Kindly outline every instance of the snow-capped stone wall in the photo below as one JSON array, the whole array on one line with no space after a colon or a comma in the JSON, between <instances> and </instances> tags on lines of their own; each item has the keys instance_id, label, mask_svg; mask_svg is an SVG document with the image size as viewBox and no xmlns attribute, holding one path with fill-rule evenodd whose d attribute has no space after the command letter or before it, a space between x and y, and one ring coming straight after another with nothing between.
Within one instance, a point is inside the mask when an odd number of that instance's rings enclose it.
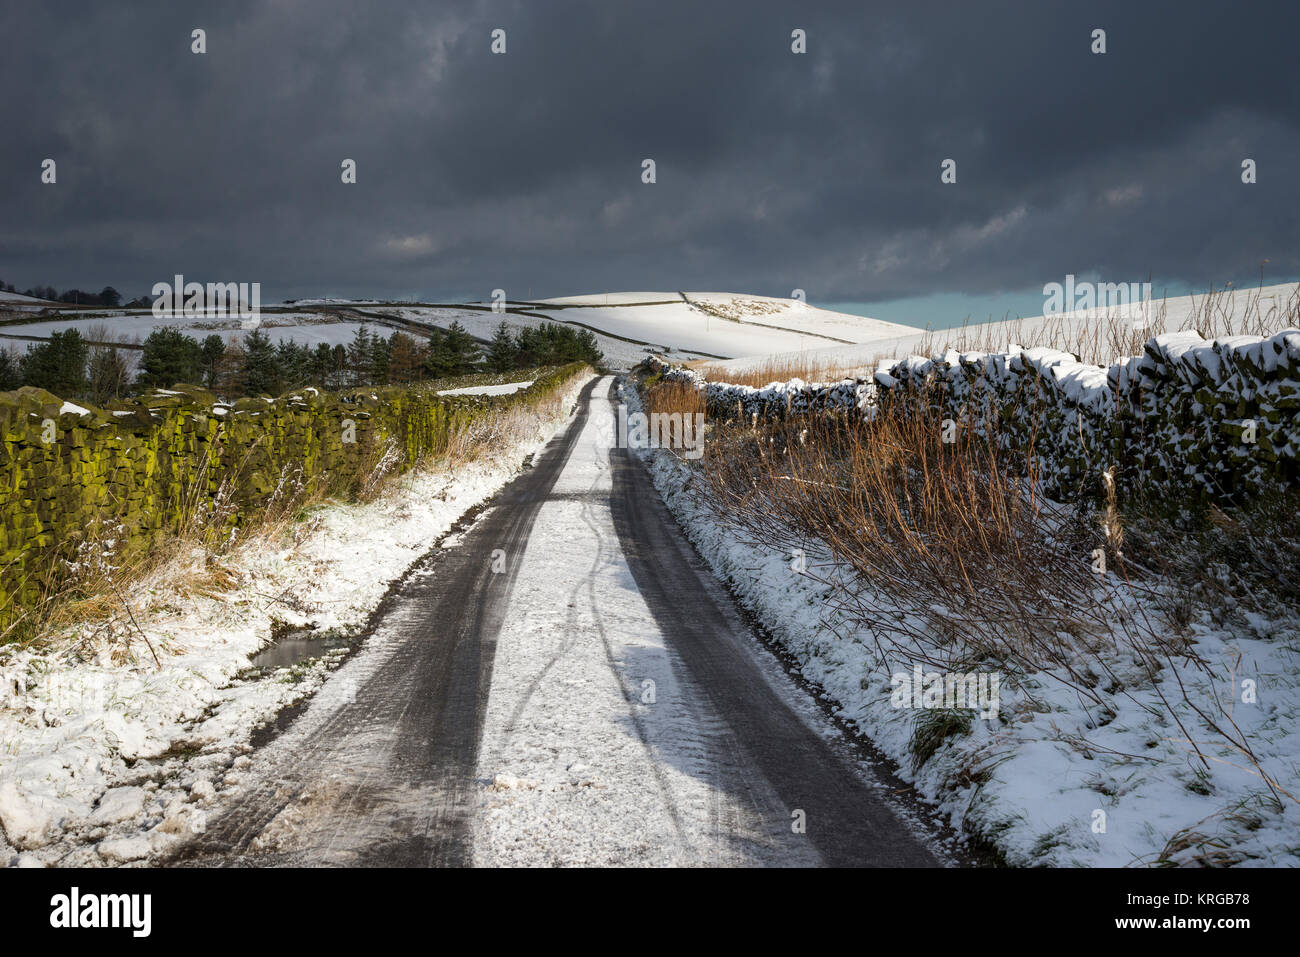
<instances>
[{"instance_id":1,"label":"snow-capped stone wall","mask_svg":"<svg viewBox=\"0 0 1300 957\"><path fill-rule=\"evenodd\" d=\"M882 365L870 383L858 378L831 385L808 385L797 380L756 388L707 382L690 370L655 365L664 377L694 382L705 391L709 414L728 419L738 414L767 416L827 409L872 409L892 403L925 403L957 427L996 439L1007 450L1032 450L1032 463L1049 493L1067 499L1098 492L1104 473L1111 469L1121 489L1192 491L1218 500L1300 482L1300 330L1287 330L1270 337L1236 336L1206 341L1193 331L1162 334L1148 341L1141 356L1124 358L1106 368L1079 362L1073 355L1045 348L1017 349L1002 353L949 353L933 358L912 357Z\"/></svg>"},{"instance_id":2,"label":"snow-capped stone wall","mask_svg":"<svg viewBox=\"0 0 1300 957\"><path fill-rule=\"evenodd\" d=\"M867 410L875 402L876 386L871 378L848 378L836 383L808 383L796 378L786 382L774 382L761 388L708 381L694 370L669 364L657 357L650 357L645 364L664 380L682 382L696 386L704 392L707 414L719 420L780 418L788 415L827 411Z\"/></svg>"}]
</instances>

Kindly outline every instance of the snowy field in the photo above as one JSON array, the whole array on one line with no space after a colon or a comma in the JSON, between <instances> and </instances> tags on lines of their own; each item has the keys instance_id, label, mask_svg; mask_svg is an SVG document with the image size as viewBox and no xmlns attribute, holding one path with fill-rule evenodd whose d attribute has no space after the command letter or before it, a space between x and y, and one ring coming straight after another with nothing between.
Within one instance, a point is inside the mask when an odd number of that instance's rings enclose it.
<instances>
[{"instance_id":1,"label":"snowy field","mask_svg":"<svg viewBox=\"0 0 1300 957\"><path fill-rule=\"evenodd\" d=\"M533 380L494 385L474 386L439 391L437 395L482 395L493 396L510 395L528 388Z\"/></svg>"},{"instance_id":2,"label":"snowy field","mask_svg":"<svg viewBox=\"0 0 1300 957\"><path fill-rule=\"evenodd\" d=\"M692 330L696 319L702 316L771 327L804 337L815 336L855 343L911 331L911 327L876 319L822 309L798 300L715 292L666 293L662 292L631 292L556 298L542 301L549 304L574 307L568 314L576 321L585 321L584 314L600 317L596 325L606 322L612 323L611 331L618 331L616 325L623 313L612 311L608 307L624 308L640 306L635 312L639 323L646 317L653 320L671 316L673 323L685 319ZM732 330L738 337L728 347L733 351L752 348L741 330Z\"/></svg>"},{"instance_id":3,"label":"snowy field","mask_svg":"<svg viewBox=\"0 0 1300 957\"><path fill-rule=\"evenodd\" d=\"M272 626L310 629L313 634L352 634L358 630L390 585L469 509L486 500L519 471L525 457L540 450L563 425L584 382L575 382L566 392L560 417L538 422L535 433L479 461L445 472L416 472L401 478L375 503L321 507L291 538L251 539L220 561L229 586L194 589L188 579L203 563L203 555L178 555L173 563L131 589L131 611L161 660L157 668L139 633L87 625L33 646L0 645L0 865L91 865L141 860L164 851L182 836L203 829L206 812L220 790L238 783L254 728L318 688L340 659L334 653L265 674L247 674L252 657L272 643Z\"/></svg>"},{"instance_id":4,"label":"snowy field","mask_svg":"<svg viewBox=\"0 0 1300 957\"><path fill-rule=\"evenodd\" d=\"M189 319L185 318L160 319L147 312L76 318L69 316L40 321L0 326L0 335L49 337L52 333L75 329L84 337L93 338L93 334L105 331L117 341L143 342L155 328L172 327L199 340L213 334L220 335L227 343L241 339L250 331L238 318ZM324 342L331 345L349 343L357 327L356 323L339 321L332 313L263 313L257 326L274 341L284 339L311 346Z\"/></svg>"},{"instance_id":5,"label":"snowy field","mask_svg":"<svg viewBox=\"0 0 1300 957\"><path fill-rule=\"evenodd\" d=\"M806 363L811 366L843 369L846 373L856 369L873 370L880 361L916 354L937 355L949 348L961 348L967 342L980 351L1004 351L1014 345L1027 347L1048 346L1069 350L1066 343L1090 340L1109 323L1107 317L1069 312L1063 314L970 325L964 328L927 331L902 326L878 336L862 339L858 344L796 350L755 352L715 364L722 369L745 371L771 363ZM1289 283L1266 287L1228 292L1217 298L1210 325L1215 335L1238 333L1249 304L1258 297L1259 311L1266 315L1272 310L1280 321L1300 284ZM1203 310L1207 299L1199 294L1156 301L1148 335L1185 330ZM1277 332L1288 325L1284 321L1270 332ZM1158 319L1162 302L1164 307L1163 324Z\"/></svg>"},{"instance_id":6,"label":"snowy field","mask_svg":"<svg viewBox=\"0 0 1300 957\"><path fill-rule=\"evenodd\" d=\"M554 318L514 313L497 313L489 311L434 307L384 307L373 311L398 317L410 322L445 328L458 321L472 336L484 341L490 340L500 323L504 320L512 332L521 328L535 328L549 321L567 322L566 312L557 312ZM625 370L632 368L651 354L664 351L661 347L632 342L595 332L598 347L611 368ZM702 357L700 353L678 350L673 353L674 357L686 361Z\"/></svg>"},{"instance_id":7,"label":"snowy field","mask_svg":"<svg viewBox=\"0 0 1300 957\"><path fill-rule=\"evenodd\" d=\"M116 340L141 344L154 328L172 327L200 340L211 334L219 334L226 343L244 338L250 331L240 319L158 319L148 312L77 314L0 326L0 347L24 349L28 340L8 337L48 337L54 332L75 329L87 338L105 331ZM503 319L511 330L540 326L547 321L569 322L574 310L557 310L553 317L450 307L374 305L355 303L366 313L389 317L420 326L447 328L456 321L481 342L488 342ZM263 312L257 325L274 343L282 339L313 347L322 342L332 346L350 343L362 319L341 319L337 313L309 311ZM594 330L599 348L612 368L629 369L656 352L670 352L675 358L687 361L704 357L704 353L681 348L674 341L650 343L631 342ZM396 329L372 318L365 323L373 333L388 336ZM406 328L408 334L419 336L420 332ZM679 302L673 308L680 309L685 305ZM733 345L741 347L739 338Z\"/></svg>"},{"instance_id":8,"label":"snowy field","mask_svg":"<svg viewBox=\"0 0 1300 957\"><path fill-rule=\"evenodd\" d=\"M546 300L548 304L568 307L551 311L539 304L538 310L556 319L584 324L598 331L679 352L689 351L712 356L729 357L785 352L798 352L904 332L907 327L868 318L830 312L796 301L721 293L692 293L635 292L616 294L631 305L605 304L605 295Z\"/></svg>"},{"instance_id":9,"label":"snowy field","mask_svg":"<svg viewBox=\"0 0 1300 957\"><path fill-rule=\"evenodd\" d=\"M44 306L52 304L49 301L26 296L20 294L0 291L0 306Z\"/></svg>"},{"instance_id":10,"label":"snowy field","mask_svg":"<svg viewBox=\"0 0 1300 957\"><path fill-rule=\"evenodd\" d=\"M38 313L54 305L48 301L25 296L19 294L0 291L0 312L7 313Z\"/></svg>"},{"instance_id":11,"label":"snowy field","mask_svg":"<svg viewBox=\"0 0 1300 957\"><path fill-rule=\"evenodd\" d=\"M309 346L347 344L362 320L302 307L318 306L355 307L364 312L422 326L447 328L456 321L481 342L489 340L503 319L513 331L553 321L590 329L611 368L628 370L650 354L666 354L679 361L786 353L802 354L829 348L915 334L911 327L820 309L795 300L710 292L628 292L551 299L523 307L529 314L440 306L381 304L360 301L300 300L290 312L263 312L257 326L275 341L285 339ZM170 326L200 339L215 333L228 342L246 336L249 327L238 319L155 318L150 312L72 313L50 319L0 326L0 336L47 336L56 331L76 329L86 336L106 330L113 338L141 343L155 327ZM385 324L377 320L367 323L376 331L386 330ZM21 339L10 340L21 348Z\"/></svg>"},{"instance_id":12,"label":"snowy field","mask_svg":"<svg viewBox=\"0 0 1300 957\"><path fill-rule=\"evenodd\" d=\"M721 369L745 371L769 364L798 364L849 371L874 369L880 361L915 354L937 354L950 347L997 351L1016 345L1047 345L1072 351L1069 343L1097 339L1110 320L1103 316L1073 313L970 325L962 329L929 331L875 319L824 310L795 300L711 292L647 292L600 294L549 299L523 306L530 314L441 306L379 304L369 301L299 300L297 308L311 305L349 307L423 326L446 328L457 321L474 337L487 342L503 319L512 330L554 321L591 329L611 369L628 370L650 354L664 354L675 361L713 358ZM0 326L0 345L5 335L47 337L54 331L76 328L84 335L106 328L116 337L141 343L156 326L172 326L200 339L215 332L228 342L248 334L240 319L157 319L147 312L117 313L70 313L55 319ZM360 321L308 308L301 311L264 312L258 325L274 341L282 338L306 345L349 343ZM1219 335L1240 332L1249 304L1257 299L1260 313L1274 313L1275 333L1299 284L1293 283L1218 294L1208 325ZM1147 334L1186 329L1205 311L1206 296L1175 297L1156 302ZM371 321L372 331L391 332L381 321ZM10 345L22 349L22 340L11 340Z\"/></svg>"},{"instance_id":13,"label":"snowy field","mask_svg":"<svg viewBox=\"0 0 1300 957\"><path fill-rule=\"evenodd\" d=\"M801 351L909 332L910 327L819 309L797 301L721 293L627 292L551 299L516 307L526 308L529 314L421 306L384 306L372 310L418 323L446 327L456 320L478 339L488 340L503 319L512 330L553 321L587 328L596 334L598 345L612 368L627 370L651 354L670 354L675 360L756 355L785 350Z\"/></svg>"}]
</instances>

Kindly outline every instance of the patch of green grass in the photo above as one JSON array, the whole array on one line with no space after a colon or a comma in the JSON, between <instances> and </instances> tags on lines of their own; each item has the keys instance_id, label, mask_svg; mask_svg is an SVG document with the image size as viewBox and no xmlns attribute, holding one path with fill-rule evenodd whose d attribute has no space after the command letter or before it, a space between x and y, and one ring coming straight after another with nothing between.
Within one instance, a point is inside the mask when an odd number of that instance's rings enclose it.
<instances>
[{"instance_id":1,"label":"patch of green grass","mask_svg":"<svg viewBox=\"0 0 1300 957\"><path fill-rule=\"evenodd\" d=\"M922 709L916 716L908 749L913 757L912 768L914 773L936 753L946 739L952 736L970 734L973 712L965 709Z\"/></svg>"}]
</instances>

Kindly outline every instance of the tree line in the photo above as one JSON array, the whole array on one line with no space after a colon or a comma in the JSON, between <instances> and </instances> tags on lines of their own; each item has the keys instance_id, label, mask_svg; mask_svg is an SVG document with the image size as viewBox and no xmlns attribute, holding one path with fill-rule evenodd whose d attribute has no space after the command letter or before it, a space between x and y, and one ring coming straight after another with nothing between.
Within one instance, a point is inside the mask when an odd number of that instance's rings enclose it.
<instances>
[{"instance_id":1,"label":"tree line","mask_svg":"<svg viewBox=\"0 0 1300 957\"><path fill-rule=\"evenodd\" d=\"M61 303L110 307L115 308L122 305L122 296L113 286L106 286L98 294L73 288L60 292L51 286L36 286L20 291L12 284L0 280L0 291ZM152 304L141 299L136 299L127 305L134 307L144 307Z\"/></svg>"},{"instance_id":2,"label":"tree line","mask_svg":"<svg viewBox=\"0 0 1300 957\"><path fill-rule=\"evenodd\" d=\"M401 330L385 337L360 324L349 343L306 345L282 338L274 344L264 330L254 330L228 343L216 333L199 340L171 326L154 329L145 341L137 362L129 349L86 341L76 329L54 332L48 341L30 345L25 354L0 348L0 392L26 385L40 387L66 399L82 399L98 404L151 389L186 383L201 385L228 399L249 395L276 395L309 385L328 390L420 382L486 371L499 373L577 361L599 366L604 361L592 332L550 322L512 332L503 320L485 349L458 323L432 329L424 342Z\"/></svg>"}]
</instances>

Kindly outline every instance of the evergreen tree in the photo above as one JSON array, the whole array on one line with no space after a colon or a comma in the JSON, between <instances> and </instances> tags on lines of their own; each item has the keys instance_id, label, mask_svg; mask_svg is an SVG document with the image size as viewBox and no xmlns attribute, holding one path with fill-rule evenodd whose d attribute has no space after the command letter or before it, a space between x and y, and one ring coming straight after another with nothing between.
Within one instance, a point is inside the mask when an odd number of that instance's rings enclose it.
<instances>
[{"instance_id":1,"label":"evergreen tree","mask_svg":"<svg viewBox=\"0 0 1300 957\"><path fill-rule=\"evenodd\" d=\"M534 367L559 365L575 361L585 361L594 366L603 364L604 358L600 351L594 334L589 331L557 323L548 322L534 328L521 329L516 340L516 367Z\"/></svg>"},{"instance_id":2,"label":"evergreen tree","mask_svg":"<svg viewBox=\"0 0 1300 957\"><path fill-rule=\"evenodd\" d=\"M85 393L88 346L75 328L52 334L48 342L30 346L21 363L24 384L43 388L65 399L80 397Z\"/></svg>"},{"instance_id":3,"label":"evergreen tree","mask_svg":"<svg viewBox=\"0 0 1300 957\"><path fill-rule=\"evenodd\" d=\"M322 389L328 388L335 367L334 358L334 351L328 343L320 342L312 353L309 367L311 384Z\"/></svg>"},{"instance_id":4,"label":"evergreen tree","mask_svg":"<svg viewBox=\"0 0 1300 957\"><path fill-rule=\"evenodd\" d=\"M452 370L451 375L463 375L474 371L481 358L480 349L476 341L458 321L454 321L447 329L443 344L448 363Z\"/></svg>"},{"instance_id":5,"label":"evergreen tree","mask_svg":"<svg viewBox=\"0 0 1300 957\"><path fill-rule=\"evenodd\" d=\"M7 347L0 347L0 391L12 391L22 386L22 374L20 361L16 353Z\"/></svg>"},{"instance_id":6,"label":"evergreen tree","mask_svg":"<svg viewBox=\"0 0 1300 957\"><path fill-rule=\"evenodd\" d=\"M528 327L521 328L517 334L515 346L516 368L528 368L546 365L550 354L550 349L544 326L532 328Z\"/></svg>"},{"instance_id":7,"label":"evergreen tree","mask_svg":"<svg viewBox=\"0 0 1300 957\"><path fill-rule=\"evenodd\" d=\"M426 372L430 378L441 378L449 375L448 368L448 357L445 346L446 330L440 327L435 327L430 332L427 342L424 365Z\"/></svg>"},{"instance_id":8,"label":"evergreen tree","mask_svg":"<svg viewBox=\"0 0 1300 957\"><path fill-rule=\"evenodd\" d=\"M280 339L276 348L276 363L278 368L281 391L298 388L310 382L311 352L305 345L301 346L292 340Z\"/></svg>"},{"instance_id":9,"label":"evergreen tree","mask_svg":"<svg viewBox=\"0 0 1300 957\"><path fill-rule=\"evenodd\" d=\"M596 368L604 365L605 359L599 347L595 334L590 330L577 330L576 341L576 354L571 357L569 361L584 361Z\"/></svg>"},{"instance_id":10,"label":"evergreen tree","mask_svg":"<svg viewBox=\"0 0 1300 957\"><path fill-rule=\"evenodd\" d=\"M382 336L374 335L371 341L371 367L372 371L370 385L386 385L389 381L389 364L390 360L389 343Z\"/></svg>"},{"instance_id":11,"label":"evergreen tree","mask_svg":"<svg viewBox=\"0 0 1300 957\"><path fill-rule=\"evenodd\" d=\"M214 388L218 375L220 365L226 349L225 343L221 336L214 333L204 338L200 348L200 366L202 378L202 384L209 388Z\"/></svg>"},{"instance_id":12,"label":"evergreen tree","mask_svg":"<svg viewBox=\"0 0 1300 957\"><path fill-rule=\"evenodd\" d=\"M328 386L331 390L336 391L347 387L349 376L347 369L348 353L346 347L341 344L336 344L332 349L333 361Z\"/></svg>"},{"instance_id":13,"label":"evergreen tree","mask_svg":"<svg viewBox=\"0 0 1300 957\"><path fill-rule=\"evenodd\" d=\"M246 395L278 395L282 390L282 374L278 363L276 350L267 335L259 329L254 329L243 338L243 379Z\"/></svg>"},{"instance_id":14,"label":"evergreen tree","mask_svg":"<svg viewBox=\"0 0 1300 957\"><path fill-rule=\"evenodd\" d=\"M362 323L357 329L351 342L346 348L346 360L351 384L357 386L370 384L373 378L373 350L370 333L366 325Z\"/></svg>"},{"instance_id":15,"label":"evergreen tree","mask_svg":"<svg viewBox=\"0 0 1300 957\"><path fill-rule=\"evenodd\" d=\"M426 370L432 378L448 377L467 374L476 368L480 358L478 344L457 320L446 329L436 328L431 331L425 363Z\"/></svg>"},{"instance_id":16,"label":"evergreen tree","mask_svg":"<svg viewBox=\"0 0 1300 957\"><path fill-rule=\"evenodd\" d=\"M501 373L517 367L518 352L515 341L506 322L502 320L496 329L493 336L488 345L485 358L487 367L490 371Z\"/></svg>"},{"instance_id":17,"label":"evergreen tree","mask_svg":"<svg viewBox=\"0 0 1300 957\"><path fill-rule=\"evenodd\" d=\"M160 327L154 329L145 340L138 383L143 388L168 388L177 383L197 384L202 374L201 358L202 352L198 342L193 338L172 327Z\"/></svg>"}]
</instances>

